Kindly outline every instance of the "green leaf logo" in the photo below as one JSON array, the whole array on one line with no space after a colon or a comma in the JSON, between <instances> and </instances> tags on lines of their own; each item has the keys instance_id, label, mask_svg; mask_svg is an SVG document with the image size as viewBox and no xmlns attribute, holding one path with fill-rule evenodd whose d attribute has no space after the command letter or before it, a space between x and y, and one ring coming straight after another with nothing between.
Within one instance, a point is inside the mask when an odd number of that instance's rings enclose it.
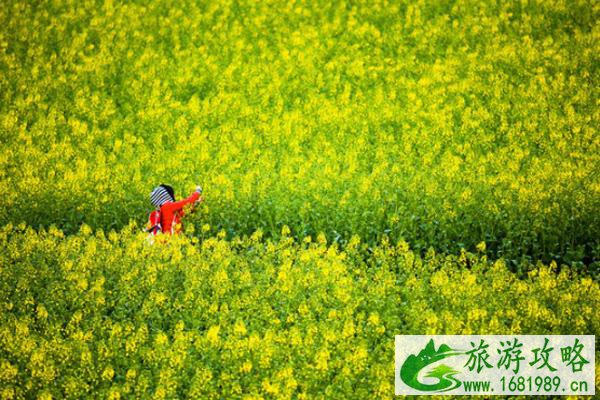
<instances>
[{"instance_id":1,"label":"green leaf logo","mask_svg":"<svg viewBox=\"0 0 600 400\"><path fill-rule=\"evenodd\" d=\"M464 354L465 352L461 350L453 349L444 344L440 345L439 349L435 350L434 342L432 338L424 348L416 356L413 354L409 355L401 367L400 372L400 379L407 385L416 390L431 392L443 392L455 389L461 385L461 381L453 376L460 372L444 364L437 365L432 371L427 373L426 377L437 378L439 382L432 384L426 384L419 381L418 376L421 370L434 363L441 360L452 356Z\"/></svg>"}]
</instances>

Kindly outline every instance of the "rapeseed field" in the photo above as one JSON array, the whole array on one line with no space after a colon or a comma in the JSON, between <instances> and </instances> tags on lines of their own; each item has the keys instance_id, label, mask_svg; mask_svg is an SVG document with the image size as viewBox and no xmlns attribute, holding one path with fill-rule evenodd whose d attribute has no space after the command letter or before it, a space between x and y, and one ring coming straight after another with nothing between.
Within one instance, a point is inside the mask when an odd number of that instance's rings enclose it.
<instances>
[{"instance_id":1,"label":"rapeseed field","mask_svg":"<svg viewBox=\"0 0 600 400\"><path fill-rule=\"evenodd\" d=\"M600 165L599 106L600 3L591 0L497 1L278 1L229 0L205 1L40 1L4 0L0 14L0 399L51 398L246 398L394 398L394 334L600 334ZM184 234L150 245L143 230L150 211L149 192L160 183L170 183L183 198L200 183L206 200L184 220ZM600 386L600 369L596 365L596 391Z\"/></svg>"}]
</instances>

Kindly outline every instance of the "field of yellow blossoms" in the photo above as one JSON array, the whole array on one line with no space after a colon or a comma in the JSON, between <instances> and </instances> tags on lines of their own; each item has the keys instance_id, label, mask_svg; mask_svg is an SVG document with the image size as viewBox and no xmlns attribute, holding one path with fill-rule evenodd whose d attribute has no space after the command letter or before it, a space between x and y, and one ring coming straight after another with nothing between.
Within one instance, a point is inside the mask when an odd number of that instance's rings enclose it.
<instances>
[{"instance_id":1,"label":"field of yellow blossoms","mask_svg":"<svg viewBox=\"0 0 600 400\"><path fill-rule=\"evenodd\" d=\"M394 334L600 334L600 2L590 0L325 1L241 0L191 1L3 0L0 11L0 399L124 398L155 399L335 399L394 398ZM173 185L180 199L201 183L206 202L185 220L185 234L151 246L142 231L150 211L149 192L161 182ZM596 391L600 391L600 370L596 345Z\"/></svg>"}]
</instances>

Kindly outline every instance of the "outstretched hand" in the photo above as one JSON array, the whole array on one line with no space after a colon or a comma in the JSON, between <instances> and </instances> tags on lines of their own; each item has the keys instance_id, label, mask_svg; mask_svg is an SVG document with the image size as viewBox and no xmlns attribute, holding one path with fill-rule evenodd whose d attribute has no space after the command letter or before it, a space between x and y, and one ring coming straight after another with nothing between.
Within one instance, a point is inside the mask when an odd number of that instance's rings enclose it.
<instances>
[{"instance_id":1,"label":"outstretched hand","mask_svg":"<svg viewBox=\"0 0 600 400\"><path fill-rule=\"evenodd\" d=\"M194 205L196 205L204 201L204 197L202 195L203 190L201 186L199 185L197 185L195 191L200 194L199 195L198 199L194 202Z\"/></svg>"}]
</instances>

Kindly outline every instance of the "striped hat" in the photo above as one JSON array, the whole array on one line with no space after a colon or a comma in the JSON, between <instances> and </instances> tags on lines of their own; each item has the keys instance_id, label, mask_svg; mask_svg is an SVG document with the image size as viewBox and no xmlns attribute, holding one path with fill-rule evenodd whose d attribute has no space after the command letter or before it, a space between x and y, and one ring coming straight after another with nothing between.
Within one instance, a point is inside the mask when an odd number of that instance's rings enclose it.
<instances>
[{"instance_id":1,"label":"striped hat","mask_svg":"<svg viewBox=\"0 0 600 400\"><path fill-rule=\"evenodd\" d=\"M160 208L164 203L169 202L175 201L174 199L173 190L170 186L164 185L160 185L153 189L150 195L150 201L156 208Z\"/></svg>"}]
</instances>

